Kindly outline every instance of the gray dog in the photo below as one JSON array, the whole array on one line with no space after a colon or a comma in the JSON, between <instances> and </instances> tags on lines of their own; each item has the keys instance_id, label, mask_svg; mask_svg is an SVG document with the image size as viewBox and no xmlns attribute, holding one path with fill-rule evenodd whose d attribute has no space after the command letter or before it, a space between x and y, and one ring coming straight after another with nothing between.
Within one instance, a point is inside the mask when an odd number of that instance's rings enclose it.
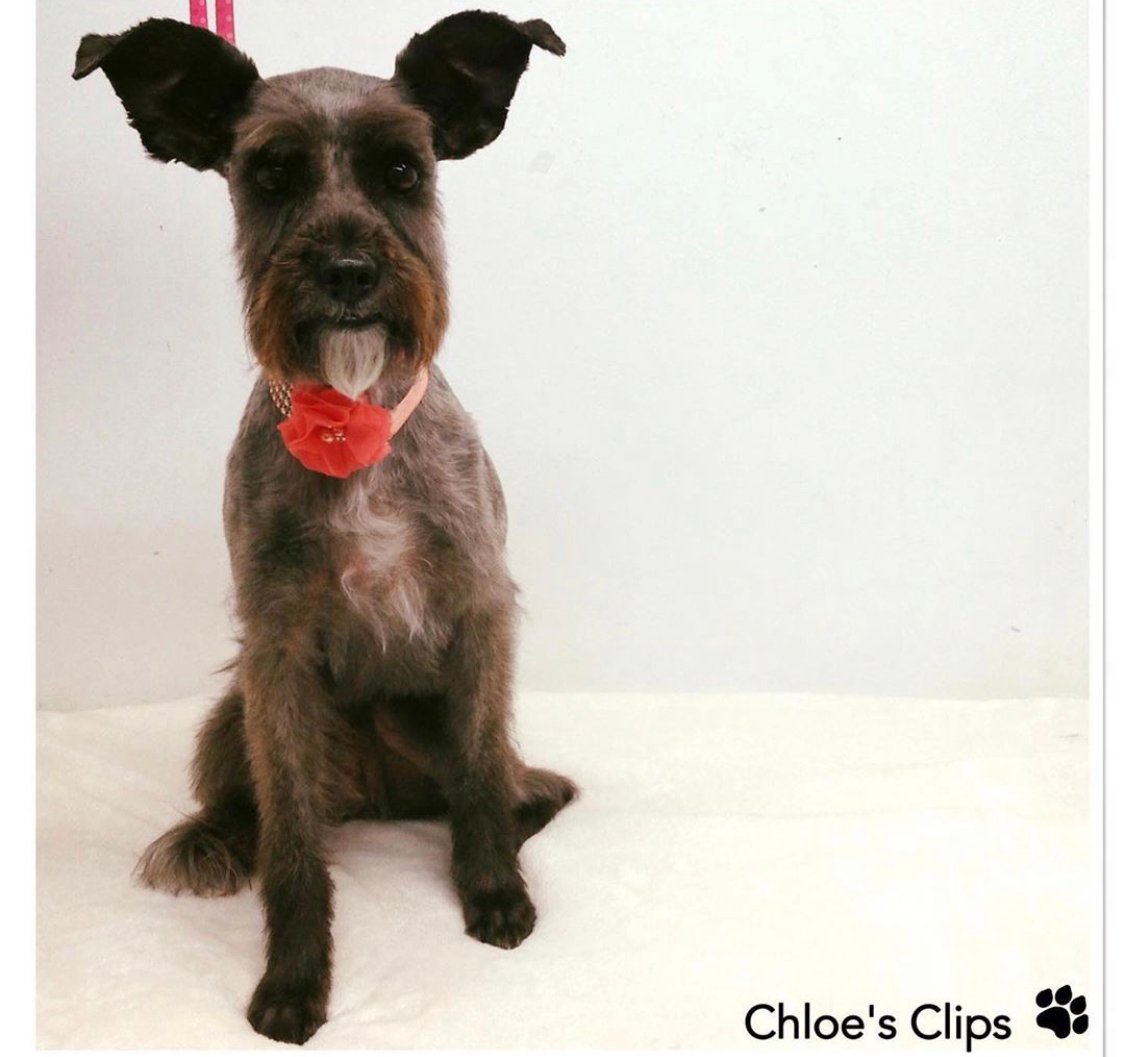
<instances>
[{"instance_id":1,"label":"gray dog","mask_svg":"<svg viewBox=\"0 0 1125 1057\"><path fill-rule=\"evenodd\" d=\"M499 482L471 421L433 363L448 316L435 162L469 155L498 136L533 45L562 56L566 48L547 23L464 11L411 38L389 80L327 67L263 79L248 58L216 35L173 20L151 19L119 35L87 35L78 48L74 78L104 70L150 156L220 173L229 182L250 345L262 368L228 460L224 517L242 633L231 685L199 732L192 782L200 810L150 845L137 869L148 886L203 895L233 894L257 872L267 927L267 967L247 1010L253 1029L274 1039L302 1043L325 1022L331 970L332 884L323 853L326 828L349 818L407 818L448 812L452 830L452 873L469 934L494 946L514 948L531 933L536 915L518 864L518 847L576 795L569 779L522 763L509 734L517 606L504 558L506 516Z\"/></svg>"}]
</instances>

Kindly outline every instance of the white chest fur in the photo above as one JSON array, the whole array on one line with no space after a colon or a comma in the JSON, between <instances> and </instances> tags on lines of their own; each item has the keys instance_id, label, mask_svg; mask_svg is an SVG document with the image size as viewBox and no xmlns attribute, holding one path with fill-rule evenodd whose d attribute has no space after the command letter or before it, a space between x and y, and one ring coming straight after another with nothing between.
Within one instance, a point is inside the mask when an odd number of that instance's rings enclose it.
<instances>
[{"instance_id":1,"label":"white chest fur","mask_svg":"<svg viewBox=\"0 0 1125 1057\"><path fill-rule=\"evenodd\" d=\"M421 530L409 510L377 501L359 481L350 485L329 515L328 528L332 535L337 571L342 589L352 606L370 625L375 636L385 648L390 641L405 637L410 640L427 635L427 564Z\"/></svg>"}]
</instances>

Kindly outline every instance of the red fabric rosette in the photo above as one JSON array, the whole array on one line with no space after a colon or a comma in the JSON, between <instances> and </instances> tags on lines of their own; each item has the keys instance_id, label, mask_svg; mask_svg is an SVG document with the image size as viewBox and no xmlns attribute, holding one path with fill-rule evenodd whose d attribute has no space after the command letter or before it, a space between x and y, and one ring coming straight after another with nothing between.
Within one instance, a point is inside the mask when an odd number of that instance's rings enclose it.
<instances>
[{"instance_id":1,"label":"red fabric rosette","mask_svg":"<svg viewBox=\"0 0 1125 1057\"><path fill-rule=\"evenodd\" d=\"M355 400L328 386L304 384L293 386L291 411L287 419L279 424L278 429L288 450L307 468L337 478L346 478L359 469L377 463L390 453L391 415L385 407L371 404L366 394Z\"/></svg>"}]
</instances>

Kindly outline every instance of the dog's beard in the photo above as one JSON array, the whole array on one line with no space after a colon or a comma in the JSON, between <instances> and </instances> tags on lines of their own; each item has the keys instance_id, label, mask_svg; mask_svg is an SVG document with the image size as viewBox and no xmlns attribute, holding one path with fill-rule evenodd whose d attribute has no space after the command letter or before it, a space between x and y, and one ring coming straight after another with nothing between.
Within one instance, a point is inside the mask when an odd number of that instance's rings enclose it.
<instances>
[{"instance_id":1,"label":"dog's beard","mask_svg":"<svg viewBox=\"0 0 1125 1057\"><path fill-rule=\"evenodd\" d=\"M320 336L320 355L322 376L329 386L354 399L367 391L378 381L386 362L387 336L382 327L369 327L362 329L329 329Z\"/></svg>"}]
</instances>

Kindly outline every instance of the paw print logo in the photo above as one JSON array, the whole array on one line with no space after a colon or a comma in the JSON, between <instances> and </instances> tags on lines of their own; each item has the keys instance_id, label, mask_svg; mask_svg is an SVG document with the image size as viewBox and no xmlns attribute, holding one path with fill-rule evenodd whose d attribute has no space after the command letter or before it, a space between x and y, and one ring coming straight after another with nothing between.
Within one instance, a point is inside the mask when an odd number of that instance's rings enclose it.
<instances>
[{"instance_id":1,"label":"paw print logo","mask_svg":"<svg viewBox=\"0 0 1125 1057\"><path fill-rule=\"evenodd\" d=\"M1035 1020L1040 1027L1053 1031L1057 1038L1064 1039L1073 1033L1080 1035L1088 1031L1089 1019L1086 1013L1086 996L1074 996L1070 985L1065 985L1054 991L1048 988L1041 991L1036 995L1036 1003L1041 1009Z\"/></svg>"}]
</instances>

